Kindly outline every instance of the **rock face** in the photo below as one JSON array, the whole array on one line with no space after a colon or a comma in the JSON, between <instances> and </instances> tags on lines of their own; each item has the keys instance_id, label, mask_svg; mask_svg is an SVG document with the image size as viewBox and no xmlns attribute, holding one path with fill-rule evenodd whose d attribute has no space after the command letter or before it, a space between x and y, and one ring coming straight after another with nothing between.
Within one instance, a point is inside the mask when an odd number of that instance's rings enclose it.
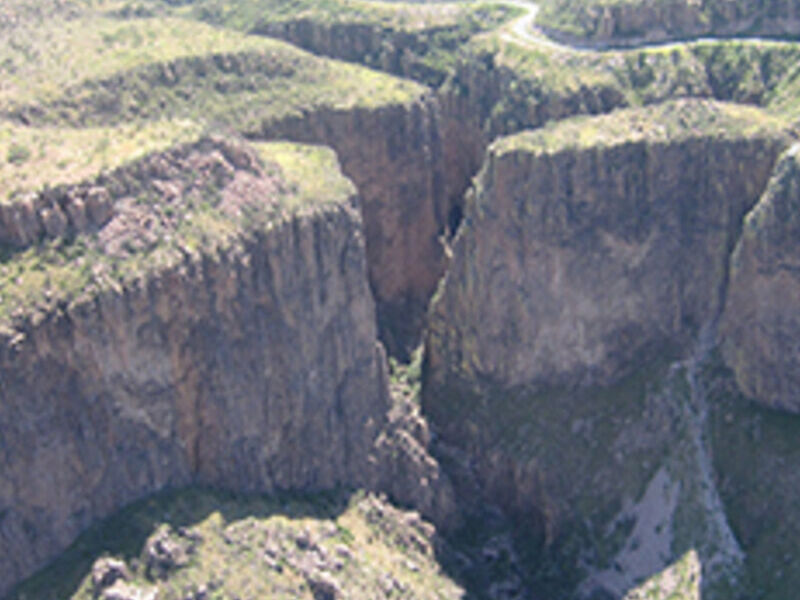
<instances>
[{"instance_id":1,"label":"rock face","mask_svg":"<svg viewBox=\"0 0 800 600\"><path fill-rule=\"evenodd\" d=\"M731 260L731 279L722 324L723 350L726 361L735 372L738 385L749 396L770 407L800 412L800 273L800 147L794 146L780 161L764 195L745 220L744 230Z\"/></svg>"},{"instance_id":2,"label":"rock face","mask_svg":"<svg viewBox=\"0 0 800 600\"><path fill-rule=\"evenodd\" d=\"M357 186L362 203L370 282L376 300L381 338L391 353L403 356L420 342L422 321L428 302L445 268L446 258L440 238L445 234L450 207L467 183L457 172L451 181L444 172L444 146L439 105L432 96L410 104L370 109L337 110L321 109L310 114L268 123L256 135L270 139L287 139L328 145L336 150L344 172Z\"/></svg>"},{"instance_id":3,"label":"rock face","mask_svg":"<svg viewBox=\"0 0 800 600\"><path fill-rule=\"evenodd\" d=\"M452 378L468 381L484 379L507 386L608 383L652 350L686 342L721 310L729 254L737 237L742 216L754 205L786 140L774 131L733 132L758 115L728 116L729 106L705 102L678 102L654 109L652 120L640 118L645 112L629 111L507 138L492 145L472 202L468 203L464 228L454 247L454 260L432 308L430 331L427 340L429 374L439 385ZM599 131L610 132L607 138L592 139Z\"/></svg>"},{"instance_id":4,"label":"rock face","mask_svg":"<svg viewBox=\"0 0 800 600\"><path fill-rule=\"evenodd\" d=\"M576 79L572 85L554 85L539 73L526 74L524 68L513 68L505 64L489 49L479 49L466 54L457 64L450 78L440 91L441 95L455 101L460 108L462 122L469 126L483 131L489 140L526 129L539 127L552 120L558 120L584 114L601 114L630 105L630 101L618 83L606 78L588 83Z\"/></svg>"},{"instance_id":5,"label":"rock face","mask_svg":"<svg viewBox=\"0 0 800 600\"><path fill-rule=\"evenodd\" d=\"M159 181L162 188L170 188L168 181L174 178L187 163L187 159L197 148L191 143L164 153L150 155L91 181L45 189L14 201L0 204L0 246L19 251L41 241L62 238L73 238L82 234L100 231L115 215L115 204L119 201L136 195L144 187L142 182ZM205 162L215 170L213 176L219 185L230 183L232 173L252 173L258 171L258 160L252 152L245 150L240 146L217 139L210 145L214 147L210 151L207 142L205 151L214 156Z\"/></svg>"},{"instance_id":6,"label":"rock face","mask_svg":"<svg viewBox=\"0 0 800 600\"><path fill-rule=\"evenodd\" d=\"M704 587L723 581L742 565L743 555L730 529L715 483L710 449L705 441L705 394L697 375L707 344L724 303L730 253L739 236L743 216L754 206L789 138L759 111L704 101L686 101L592 118L581 118L500 140L491 146L454 246L451 266L431 305L422 405L438 435L438 451L471 472L479 495L503 508L562 571L561 591L571 586L579 598L603 591L619 598L638 581L667 569L694 548L700 556ZM691 359L668 364L694 347Z\"/></svg>"},{"instance_id":7,"label":"rock face","mask_svg":"<svg viewBox=\"0 0 800 600\"><path fill-rule=\"evenodd\" d=\"M327 23L308 18L299 18L291 21L269 22L256 26L252 32L282 39L309 51L334 58L360 63L394 74L436 85L444 80L446 71L426 65L419 57L431 50L430 35L437 31L426 30L421 32L396 30L376 24L362 23ZM444 32L456 27L444 27Z\"/></svg>"},{"instance_id":8,"label":"rock face","mask_svg":"<svg viewBox=\"0 0 800 600\"><path fill-rule=\"evenodd\" d=\"M90 524L135 499L160 489L197 482L244 491L316 490L369 484L373 469L368 456L389 407L384 354L376 342L374 305L368 288L361 218L351 198L345 198L269 222L219 247L185 255L178 263L152 267L144 278L114 284L43 313L17 320L0 338L0 547L14 551L0 553L0 594L61 551ZM236 166L218 157L210 161L231 171L222 178L222 199L235 205L271 202L260 193L277 188L235 176ZM120 227L118 210L105 228ZM214 168L205 184L214 185Z\"/></svg>"},{"instance_id":9,"label":"rock face","mask_svg":"<svg viewBox=\"0 0 800 600\"><path fill-rule=\"evenodd\" d=\"M547 10L543 25L556 37L592 42L600 45L636 45L646 41L654 42L675 39L684 39L707 35L738 35L750 33L761 35L797 35L800 31L800 7L796 0L777 0L769 2L739 1L648 0L607 4L592 2L575 2L568 0L560 0ZM572 26L563 29L563 21L569 21Z\"/></svg>"}]
</instances>

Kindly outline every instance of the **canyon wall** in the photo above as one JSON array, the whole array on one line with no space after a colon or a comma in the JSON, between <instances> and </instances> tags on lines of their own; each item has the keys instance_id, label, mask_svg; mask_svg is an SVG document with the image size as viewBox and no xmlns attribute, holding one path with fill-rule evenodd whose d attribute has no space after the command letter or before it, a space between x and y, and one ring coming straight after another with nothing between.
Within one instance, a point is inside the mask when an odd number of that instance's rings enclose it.
<instances>
[{"instance_id":1,"label":"canyon wall","mask_svg":"<svg viewBox=\"0 0 800 600\"><path fill-rule=\"evenodd\" d=\"M255 27L251 33L282 39L299 47L324 56L364 64L400 76L406 77L435 86L443 82L447 73L446 69L435 67L420 59L434 47L431 38L439 32L455 31L456 27L444 27L415 31L403 31L368 23L327 23L309 18L299 18L295 20L265 23Z\"/></svg>"},{"instance_id":2,"label":"canyon wall","mask_svg":"<svg viewBox=\"0 0 800 600\"><path fill-rule=\"evenodd\" d=\"M342 486L368 486L377 476L370 455L389 408L385 359L376 339L374 304L369 290L361 219L353 196L293 209L275 209L282 184L266 171L233 165L218 148L202 147L169 161L171 177L144 187L168 196L185 184L196 190L219 189L223 210L247 209L255 228L236 231L226 242L178 252L176 260L161 264L153 257L145 274L111 281L67 301L56 298L48 310L21 309L4 325L0 345L0 546L11 550L0 555L0 594L60 552L87 526L131 501L165 487L202 483L243 491L318 490ZM134 225L160 218L138 219L154 205L118 200L107 223L94 234L109 254Z\"/></svg>"},{"instance_id":3,"label":"canyon wall","mask_svg":"<svg viewBox=\"0 0 800 600\"><path fill-rule=\"evenodd\" d=\"M704 586L719 585L742 565L743 555L730 528L714 480L705 433L705 398L696 373L714 341L714 327L726 300L729 257L739 237L744 215L756 204L782 151L792 139L760 111L706 101L679 101L642 110L628 110L601 117L580 118L498 140L492 146L466 206L464 221L454 244L452 263L431 305L426 342L423 407L437 433L438 453L452 457L476 478L480 495L508 511L544 551L541 563L560 572L557 590L572 589L582 598L601 590L620 596L636 582L663 570L693 548L701 559Z\"/></svg>"},{"instance_id":4,"label":"canyon wall","mask_svg":"<svg viewBox=\"0 0 800 600\"><path fill-rule=\"evenodd\" d=\"M666 2L651 0L632 2L600 3L569 0L558 0L545 10L540 20L544 29L553 37L576 43L595 45L599 47L637 45L647 42L687 39L710 35L727 36L747 34L765 36L796 36L800 31L800 5L794 0L774 0L767 2L756 2L745 0L706 0L699 2L688 0L670 0Z\"/></svg>"},{"instance_id":5,"label":"canyon wall","mask_svg":"<svg viewBox=\"0 0 800 600\"><path fill-rule=\"evenodd\" d=\"M371 285L377 302L380 336L391 354L404 357L420 343L424 310L446 263L442 239L447 236L448 219L454 205L458 207L483 150L482 142L465 134L455 121L462 116L446 114L437 98L424 86L330 61L324 61L276 41L262 40L276 46L273 52L230 53L186 58L139 67L107 78L81 82L51 102L20 107L10 113L18 121L40 125L67 122L81 126L117 124L127 118L161 115L167 105L172 114L196 118L195 110L176 103L176 98L191 97L214 114L202 116L214 123L213 129L234 130L254 139L284 139L330 146L337 152L343 172L356 184L361 198ZM89 190L71 190L81 201L66 200L62 190L48 191L19 204L0 209L0 240L18 245L74 227L72 215L63 208L86 205L90 222L104 218L103 201ZM362 88L348 92L353 82L341 79L340 71L357 73L365 80L359 86L375 86L374 98L361 98ZM317 86L299 76L303 67L320 80ZM274 88L276 97L252 98L255 92ZM330 85L330 94L319 89ZM454 162L465 166L449 169ZM248 102L240 105L242 95Z\"/></svg>"},{"instance_id":6,"label":"canyon wall","mask_svg":"<svg viewBox=\"0 0 800 600\"><path fill-rule=\"evenodd\" d=\"M762 198L746 218L742 235L731 260L731 280L722 322L723 352L727 362L735 372L738 384L744 393L770 407L800 412L800 271L800 159L800 148L794 146L781 160Z\"/></svg>"},{"instance_id":7,"label":"canyon wall","mask_svg":"<svg viewBox=\"0 0 800 600\"><path fill-rule=\"evenodd\" d=\"M431 95L408 105L401 104L373 109L320 109L300 116L265 122L261 130L247 133L252 137L326 144L336 150L344 173L357 185L362 204L370 282L377 305L380 335L390 353L404 358L419 343L427 304L447 264L443 240L447 233L448 217L467 186L469 166L448 170L449 163L463 165L464 156L475 156L480 145L458 146L461 141L455 136L461 133L451 118L444 118L438 101Z\"/></svg>"},{"instance_id":8,"label":"canyon wall","mask_svg":"<svg viewBox=\"0 0 800 600\"><path fill-rule=\"evenodd\" d=\"M769 178L776 156L788 144L782 135L765 131L750 136L731 134L728 139L692 132L688 125L679 134L662 136L648 123L607 143L600 134L597 143L573 144L584 126L588 138L605 126L612 132L633 111L598 118L594 121L577 121L573 129L552 128L552 136L564 135L549 148L551 131L523 133L494 143L479 178L475 197L467 208L464 231L455 242L453 262L432 309L427 358L432 378L486 379L506 385L531 384L608 383L649 351L671 343L683 344L720 311L727 274L727 258L737 238L742 217L753 206ZM714 116L718 106L712 103L687 101L664 106L696 122Z\"/></svg>"}]
</instances>

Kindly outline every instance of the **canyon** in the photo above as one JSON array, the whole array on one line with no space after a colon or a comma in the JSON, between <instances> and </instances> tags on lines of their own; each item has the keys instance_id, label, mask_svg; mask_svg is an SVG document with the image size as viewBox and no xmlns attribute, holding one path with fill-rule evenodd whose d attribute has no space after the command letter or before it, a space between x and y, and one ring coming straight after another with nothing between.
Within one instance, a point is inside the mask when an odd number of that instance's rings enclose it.
<instances>
[{"instance_id":1,"label":"canyon","mask_svg":"<svg viewBox=\"0 0 800 600\"><path fill-rule=\"evenodd\" d=\"M175 578L233 598L235 585L199 566L235 543L250 551L246 527L266 546L270 572L295 574L268 593L318 599L408 592L419 569L451 597L530 598L786 598L797 581L796 443L798 402L798 123L792 104L794 48L741 47L761 69L731 76L727 56L697 45L667 61L646 49L597 55L538 54L502 33L514 10L430 8L432 24L318 19L315 13L247 24L208 1L178 6L154 1L71 17L77 29L94 22L99 45L118 44L107 71L89 68L51 90L43 56L59 48L57 20L36 35L57 40L30 65L9 49L9 84L0 90L0 126L8 137L0 222L0 597L183 597ZM50 575L105 519L164 502L188 518L185 528L168 520L119 564L78 561L65 584ZM37 176L36 165L58 152L36 135L60 141L82 160L79 177ZM276 520L294 493L329 508L291 534ZM189 553L156 577L147 557L173 546ZM154 139L107 153L131 122ZM329 554L355 552L359 580L346 577ZM374 568L368 548L376 534L392 557ZM139 34L170 48L159 59L142 53ZM214 52L167 45L191 36ZM220 529L213 505L237 517ZM32 82L25 94L14 86L20 72ZM205 509L185 508L182 493ZM233 507L242 497L254 516ZM760 92L743 89L752 74ZM417 570L384 567L411 561Z\"/></svg>"}]
</instances>

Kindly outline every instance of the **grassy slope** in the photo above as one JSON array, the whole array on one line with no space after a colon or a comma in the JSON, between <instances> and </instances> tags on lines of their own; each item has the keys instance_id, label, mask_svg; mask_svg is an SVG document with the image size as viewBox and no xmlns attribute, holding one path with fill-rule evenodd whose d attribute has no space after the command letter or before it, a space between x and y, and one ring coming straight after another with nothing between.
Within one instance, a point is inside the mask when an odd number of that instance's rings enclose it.
<instances>
[{"instance_id":1,"label":"grassy slope","mask_svg":"<svg viewBox=\"0 0 800 600\"><path fill-rule=\"evenodd\" d=\"M45 242L17 253L6 255L0 263L0 330L11 326L14 319L48 311L58 304L77 301L89 294L139 278L145 273L179 263L185 254L208 253L231 246L249 229L267 227L291 214L330 202L347 203L355 191L351 182L340 173L336 156L328 149L285 143L263 143L256 146L265 164L265 173L278 177L282 183L275 196L237 216L222 209L220 195L214 189L201 195L193 194L182 197L180 206L174 206L153 195L145 187L134 201L140 211L154 216L147 236L153 239L143 242L134 236L129 245L124 244L113 253L99 239L102 233L81 235L74 239Z\"/></svg>"},{"instance_id":2,"label":"grassy slope","mask_svg":"<svg viewBox=\"0 0 800 600\"><path fill-rule=\"evenodd\" d=\"M320 59L281 42L242 34L179 18L150 18L120 19L83 14L65 22L54 19L0 37L0 112L9 115L0 122L0 198L5 201L12 192L27 192L43 186L89 178L102 170L114 168L146 153L195 137L199 132L222 124L240 129L255 128L265 119L295 114L321 106L337 108L369 107L408 102L424 92L421 86L353 65Z\"/></svg>"},{"instance_id":3,"label":"grassy slope","mask_svg":"<svg viewBox=\"0 0 800 600\"><path fill-rule=\"evenodd\" d=\"M525 132L497 140L493 146L495 153L499 155L519 150L541 154L566 150L613 146L631 142L661 143L699 137L710 137L724 139L779 136L785 128L783 121L758 108L740 105L708 101L680 100L643 108L628 109L597 117L578 117L554 123L540 129Z\"/></svg>"},{"instance_id":4,"label":"grassy slope","mask_svg":"<svg viewBox=\"0 0 800 600\"><path fill-rule=\"evenodd\" d=\"M166 149L176 144L195 139L201 132L200 124L187 120L155 121L142 124L124 124L114 127L82 128L78 129L55 127L35 128L0 121L0 203L22 193L38 189L46 185L52 186L79 182L91 177L104 170L112 170L128 162L150 153Z\"/></svg>"},{"instance_id":5,"label":"grassy slope","mask_svg":"<svg viewBox=\"0 0 800 600\"><path fill-rule=\"evenodd\" d=\"M541 125L549 120L581 114L597 114L623 107L650 105L674 98L701 97L760 106L788 122L800 118L800 97L797 93L800 44L737 41L715 42L694 42L673 47L601 52L578 52L511 42L496 34L485 34L472 40L448 87L460 93L468 90L489 118L492 131L510 133ZM484 74L480 85L475 84L475 72Z\"/></svg>"},{"instance_id":6,"label":"grassy slope","mask_svg":"<svg viewBox=\"0 0 800 600\"><path fill-rule=\"evenodd\" d=\"M376 104L419 93L420 87L350 65L319 59L281 42L244 34L178 18L152 18L120 19L90 16L62 23L54 21L30 30L25 30L0 44L0 111L9 111L16 107L32 104L46 105L50 102L79 94L82 87L117 76L124 81L127 75L140 73L144 67L167 65L183 58L219 55L259 55L286 73L285 87L296 86L296 106L303 106L303 95L311 85L321 88L318 95L331 103ZM164 80L165 86L175 82Z\"/></svg>"},{"instance_id":7,"label":"grassy slope","mask_svg":"<svg viewBox=\"0 0 800 600\"><path fill-rule=\"evenodd\" d=\"M10 599L45 600L92 599L91 577L87 574L94 560L105 554L126 559L134 572L134 583L148 590L157 585L161 600L176 600L204 585L212 598L313 598L303 571L306 564L336 581L344 597L359 598L376 597L461 598L461 588L439 571L429 537L430 529L411 514L400 511L371 496L335 494L323 496L244 497L198 489L168 492L132 505L82 535L58 561L11 593ZM135 568L147 538L164 524L202 536L185 567L170 572L165 579L155 582L147 578L142 562Z\"/></svg>"},{"instance_id":8,"label":"grassy slope","mask_svg":"<svg viewBox=\"0 0 800 600\"><path fill-rule=\"evenodd\" d=\"M538 19L539 24L578 38L593 38L598 32L603 11L609 8L622 8L632 13L649 10L651 14L659 9L659 3L667 4L662 0L544 0L543 7ZM693 24L708 31L723 31L740 23L748 24L752 20L752 26L757 31L761 20L771 16L770 11L765 8L764 3L754 0L708 0L696 3L689 0L675 0L668 5L672 7L690 8L684 12L694 14ZM650 25L665 27L674 37L679 38L683 33L680 20L673 23L654 23ZM633 30L619 32L621 38L643 35L647 33L647 29ZM791 0L780 3L785 8L793 4Z\"/></svg>"}]
</instances>

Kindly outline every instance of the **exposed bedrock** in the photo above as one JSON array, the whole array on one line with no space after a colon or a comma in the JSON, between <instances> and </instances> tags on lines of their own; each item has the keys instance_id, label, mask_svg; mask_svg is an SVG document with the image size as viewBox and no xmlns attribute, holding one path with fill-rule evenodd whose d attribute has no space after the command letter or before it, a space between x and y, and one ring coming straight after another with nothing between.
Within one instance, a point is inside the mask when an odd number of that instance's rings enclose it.
<instances>
[{"instance_id":1,"label":"exposed bedrock","mask_svg":"<svg viewBox=\"0 0 800 600\"><path fill-rule=\"evenodd\" d=\"M546 16L544 25L550 34L558 38L603 46L608 45L632 45L676 39L684 39L707 35L731 36L747 34L785 36L796 36L800 31L800 5L794 0L772 0L767 2L729 1L718 2L682 0L623 2L606 5L602 3L586 3L576 6L563 0L554 4ZM559 21L569 21L570 25L563 30L559 29Z\"/></svg>"},{"instance_id":2,"label":"exposed bedrock","mask_svg":"<svg viewBox=\"0 0 800 600\"><path fill-rule=\"evenodd\" d=\"M370 283L376 299L380 337L390 353L404 358L419 344L426 307L446 265L444 240L461 205L461 201L483 143L458 123L459 113L444 114L436 98L427 95L412 103L369 109L336 110L323 108L296 117L265 123L262 130L250 135L326 144L336 150L344 173L356 184L362 204Z\"/></svg>"},{"instance_id":3,"label":"exposed bedrock","mask_svg":"<svg viewBox=\"0 0 800 600\"><path fill-rule=\"evenodd\" d=\"M438 31L448 32L455 27L443 27L416 32L388 29L377 24L361 23L326 23L310 18L300 18L296 20L260 24L251 33L266 35L282 39L309 51L333 58L360 63L397 75L406 77L432 85L439 85L444 79L447 71L427 64L418 58L431 50L431 39Z\"/></svg>"},{"instance_id":4,"label":"exposed bedrock","mask_svg":"<svg viewBox=\"0 0 800 600\"><path fill-rule=\"evenodd\" d=\"M629 101L621 87L608 80L571 86L554 86L544 78L534 75L528 76L498 62L493 53L477 51L459 60L452 74L440 91L440 95L455 98L465 109L470 118L466 123L476 123L489 140L505 135L513 134L525 129L539 127L548 122L584 114L603 114L629 105Z\"/></svg>"},{"instance_id":5,"label":"exposed bedrock","mask_svg":"<svg viewBox=\"0 0 800 600\"><path fill-rule=\"evenodd\" d=\"M198 482L243 491L318 490L344 486L371 486L379 474L371 455L389 408L385 359L376 337L374 306L367 281L361 217L355 205L346 199L285 216L214 250L186 254L184 258L124 284L110 285L52 309L20 318L0 336L0 547L14 551L0 553L0 594L64 549L88 525L138 498L164 488ZM236 178L221 193L236 205L261 198L241 198L265 188ZM124 215L118 210L105 227L124 226Z\"/></svg>"},{"instance_id":6,"label":"exposed bedrock","mask_svg":"<svg viewBox=\"0 0 800 600\"><path fill-rule=\"evenodd\" d=\"M723 352L727 362L735 372L738 385L749 396L771 407L800 412L800 301L800 163L800 147L794 146L780 161L761 200L746 218L742 235L731 260L731 280L722 322Z\"/></svg>"},{"instance_id":7,"label":"exposed bedrock","mask_svg":"<svg viewBox=\"0 0 800 600\"><path fill-rule=\"evenodd\" d=\"M429 375L436 382L452 377L470 380L483 378L506 385L608 383L648 353L670 344L685 345L703 325L719 313L727 278L728 256L738 236L743 215L754 205L769 177L776 157L787 144L787 136L768 128L737 132L760 114L747 108L742 119L727 114L732 106L702 101L683 101L659 106L651 120L640 110L626 111L593 119L580 119L561 125L500 140L491 146L472 200L467 203L463 231L455 241L453 262L433 305L427 343Z\"/></svg>"},{"instance_id":8,"label":"exposed bedrock","mask_svg":"<svg viewBox=\"0 0 800 600\"><path fill-rule=\"evenodd\" d=\"M199 151L211 154L204 165L213 167L213 184L220 186L230 183L231 174L238 173L260 174L259 160L253 152L236 143L228 143L219 138L202 140L197 144L186 144L162 153L156 153L97 177L93 180L50 187L4 203L0 203L0 246L16 251L27 248L45 240L75 237L85 233L98 231L114 217L116 204L119 200L136 196L154 181L160 181L163 189L166 182L181 174L188 160Z\"/></svg>"},{"instance_id":9,"label":"exposed bedrock","mask_svg":"<svg viewBox=\"0 0 800 600\"><path fill-rule=\"evenodd\" d=\"M723 581L741 565L742 553L732 535L715 486L705 434L705 398L696 374L713 340L713 326L725 302L729 257L740 233L743 216L755 205L769 178L777 157L791 144L791 137L759 110L706 101L681 101L599 117L576 119L495 141L466 204L464 221L454 244L452 263L432 303L426 337L423 407L437 433L440 451L470 469L486 499L495 502L527 526L563 579L553 590L573 589L587 596L599 588L616 595L676 563L693 548L699 555L705 584Z\"/></svg>"}]
</instances>

